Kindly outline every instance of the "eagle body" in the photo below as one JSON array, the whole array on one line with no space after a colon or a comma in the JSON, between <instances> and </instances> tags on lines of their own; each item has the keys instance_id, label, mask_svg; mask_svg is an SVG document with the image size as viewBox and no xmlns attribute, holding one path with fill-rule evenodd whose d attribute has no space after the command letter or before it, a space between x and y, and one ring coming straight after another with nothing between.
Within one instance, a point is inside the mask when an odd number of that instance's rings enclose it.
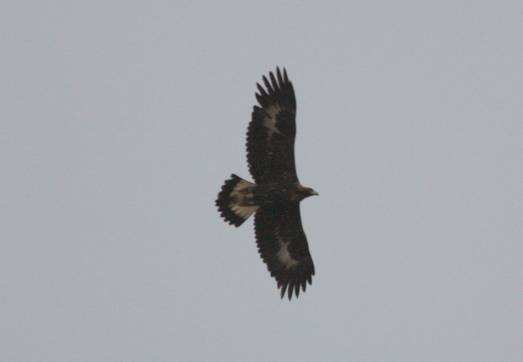
<instances>
[{"instance_id":1,"label":"eagle body","mask_svg":"<svg viewBox=\"0 0 523 362\"><path fill-rule=\"evenodd\" d=\"M234 174L224 183L215 203L221 215L226 222L238 227L254 213L255 234L258 250L272 277L276 279L282 299L286 292L290 301L293 293L298 297L301 290L305 292L307 283L311 284L315 270L302 225L299 205L302 200L317 193L311 188L301 185L298 179L295 165L294 146L296 131L296 101L293 87L284 68L283 73L277 67L276 74L269 72L269 78L263 77L264 87L257 83L258 92L256 96L259 105L253 107L252 118L247 130L247 156L250 172L256 183L250 182Z\"/></svg>"},{"instance_id":2,"label":"eagle body","mask_svg":"<svg viewBox=\"0 0 523 362\"><path fill-rule=\"evenodd\" d=\"M261 184L256 186L253 190L253 200L256 205L263 206L279 206L292 203L297 203L309 196L310 196L310 191L301 185L296 183L270 183L268 184Z\"/></svg>"}]
</instances>

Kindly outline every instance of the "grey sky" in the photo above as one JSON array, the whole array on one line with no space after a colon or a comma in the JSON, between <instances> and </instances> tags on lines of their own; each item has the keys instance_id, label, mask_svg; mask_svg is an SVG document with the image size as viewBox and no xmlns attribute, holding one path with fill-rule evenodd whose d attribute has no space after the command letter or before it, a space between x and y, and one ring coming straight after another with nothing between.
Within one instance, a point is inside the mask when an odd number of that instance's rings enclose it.
<instances>
[{"instance_id":1,"label":"grey sky","mask_svg":"<svg viewBox=\"0 0 523 362\"><path fill-rule=\"evenodd\" d=\"M194 2L176 1L121 1L7 1L0 5L1 62L0 109L0 361L16 362L127 361L255 361L518 362L523 360L523 42L523 3L519 1L458 1L252 2ZM280 301L276 287L257 254L251 221L237 230L222 223L212 203L220 186L230 172L248 178L244 144L257 80L277 65L286 66L295 86L298 104L297 164L301 181L321 194L302 203L302 217L317 271L313 284L296 302Z\"/></svg>"}]
</instances>

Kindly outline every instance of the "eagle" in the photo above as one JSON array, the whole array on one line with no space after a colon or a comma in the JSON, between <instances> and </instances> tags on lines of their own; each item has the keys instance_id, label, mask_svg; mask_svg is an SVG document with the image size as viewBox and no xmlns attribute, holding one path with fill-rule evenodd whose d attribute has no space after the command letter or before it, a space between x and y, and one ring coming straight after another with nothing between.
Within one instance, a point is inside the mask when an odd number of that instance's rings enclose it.
<instances>
[{"instance_id":1,"label":"eagle","mask_svg":"<svg viewBox=\"0 0 523 362\"><path fill-rule=\"evenodd\" d=\"M215 203L222 218L232 225L239 227L254 213L255 234L258 251L269 272L276 280L282 298L287 294L290 301L294 292L297 299L301 290L305 291L307 283L312 285L312 276L316 273L303 228L300 213L300 202L310 196L319 194L311 188L301 185L297 176L294 147L296 132L296 100L293 86L288 77L286 69L277 67L275 72L270 71L268 77L262 76L264 87L258 83L256 97L258 105L254 105L251 120L248 126L246 147L249 172L256 183L250 182L234 174L224 183Z\"/></svg>"}]
</instances>

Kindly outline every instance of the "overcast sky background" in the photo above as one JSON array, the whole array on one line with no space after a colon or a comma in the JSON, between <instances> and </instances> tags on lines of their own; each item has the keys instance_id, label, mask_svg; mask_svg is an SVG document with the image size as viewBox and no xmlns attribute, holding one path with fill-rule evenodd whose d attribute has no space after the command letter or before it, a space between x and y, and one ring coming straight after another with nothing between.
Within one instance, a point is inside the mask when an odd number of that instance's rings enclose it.
<instances>
[{"instance_id":1,"label":"overcast sky background","mask_svg":"<svg viewBox=\"0 0 523 362\"><path fill-rule=\"evenodd\" d=\"M0 74L0 360L8 362L133 361L252 361L521 362L523 358L523 2L519 1L483 1L223 2L168 1L4 1L0 6L1 61ZM223 223L213 204L221 183L233 172L249 179L244 144L257 80L277 65L286 66L296 89L298 108L297 164L301 182L318 190L321 196L302 202L303 221L317 273L310 288L296 301L280 300L276 286L257 254L251 220L238 230Z\"/></svg>"}]
</instances>

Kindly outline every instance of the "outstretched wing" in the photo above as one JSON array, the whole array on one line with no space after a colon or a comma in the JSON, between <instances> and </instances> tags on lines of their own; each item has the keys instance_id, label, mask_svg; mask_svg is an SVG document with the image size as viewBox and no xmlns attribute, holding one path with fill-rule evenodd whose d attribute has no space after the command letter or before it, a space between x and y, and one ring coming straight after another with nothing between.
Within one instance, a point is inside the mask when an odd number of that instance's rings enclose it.
<instances>
[{"instance_id":1,"label":"outstretched wing","mask_svg":"<svg viewBox=\"0 0 523 362\"><path fill-rule=\"evenodd\" d=\"M302 227L299 205L295 203L262 208L258 210L255 216L255 231L258 249L263 260L266 264L271 275L277 280L277 284L281 291L282 299L287 291L289 300L294 292L297 298L301 290L305 291L307 282L311 285L314 272L314 265L309 250L305 234Z\"/></svg>"},{"instance_id":2,"label":"outstretched wing","mask_svg":"<svg viewBox=\"0 0 523 362\"><path fill-rule=\"evenodd\" d=\"M296 130L295 120L296 114L296 103L293 86L289 80L285 68L282 75L278 67L275 75L271 71L269 75L270 81L263 75L264 87L257 83L258 92L256 96L259 106L253 106L252 119L248 127L247 138L247 155L250 172L256 183L281 182L298 182L296 171L294 152L294 145Z\"/></svg>"}]
</instances>

